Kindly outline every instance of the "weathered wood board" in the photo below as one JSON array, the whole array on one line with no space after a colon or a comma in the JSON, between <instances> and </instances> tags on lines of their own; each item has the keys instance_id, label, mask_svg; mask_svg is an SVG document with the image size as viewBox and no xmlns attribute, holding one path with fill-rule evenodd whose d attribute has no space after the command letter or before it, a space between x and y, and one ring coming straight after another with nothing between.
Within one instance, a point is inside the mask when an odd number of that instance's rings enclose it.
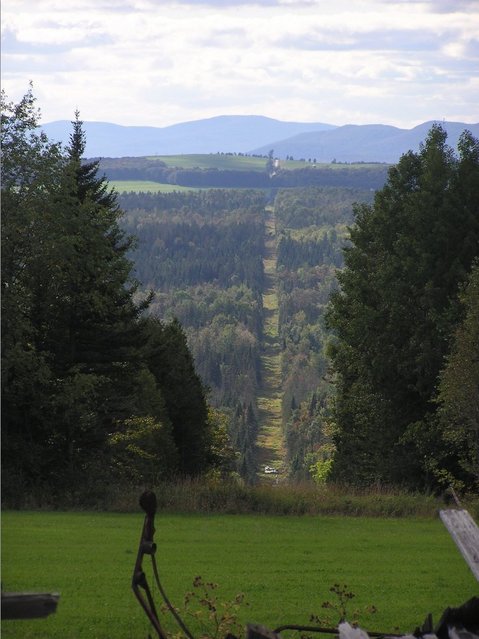
<instances>
[{"instance_id":1,"label":"weathered wood board","mask_svg":"<svg viewBox=\"0 0 479 639\"><path fill-rule=\"evenodd\" d=\"M467 510L446 509L440 511L440 517L477 580L479 581L479 528L474 521Z\"/></svg>"}]
</instances>

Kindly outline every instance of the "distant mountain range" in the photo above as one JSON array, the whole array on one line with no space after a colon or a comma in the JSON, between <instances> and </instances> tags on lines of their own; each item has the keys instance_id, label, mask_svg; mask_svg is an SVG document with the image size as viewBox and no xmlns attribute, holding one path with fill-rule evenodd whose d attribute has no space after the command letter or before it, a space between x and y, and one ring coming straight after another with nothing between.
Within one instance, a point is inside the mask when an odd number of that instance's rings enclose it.
<instances>
[{"instance_id":1,"label":"distant mountain range","mask_svg":"<svg viewBox=\"0 0 479 639\"><path fill-rule=\"evenodd\" d=\"M282 158L292 155L294 159L314 159L318 162L330 162L334 160L341 162L377 162L394 163L398 161L401 155L410 150L417 151L420 145L425 139L434 122L430 120L411 129L402 129L391 126L381 125L347 125L324 131L313 131L296 135L269 145L256 147L252 152L261 154L267 152L268 147L273 147L275 156ZM475 137L479 137L479 124L467 124L455 122L440 122L448 134L447 144L456 149L458 140L462 132L466 129L470 130Z\"/></svg>"},{"instance_id":2,"label":"distant mountain range","mask_svg":"<svg viewBox=\"0 0 479 639\"><path fill-rule=\"evenodd\" d=\"M212 118L182 123L166 127L124 126L100 122L83 122L87 139L86 157L138 157L152 155L200 154L206 153L230 152L267 155L273 148L275 157L284 159L288 156L298 159L310 159L319 162L378 162L395 163L404 152L417 149L426 136L433 122L426 122L409 130L380 124L335 126L323 123L285 122L261 116L219 116ZM71 122L64 120L45 124L40 127L50 139L67 144L72 129ZM479 124L467 124L456 122L440 122L448 133L448 143L455 148L459 137L466 128L479 138Z\"/></svg>"}]
</instances>

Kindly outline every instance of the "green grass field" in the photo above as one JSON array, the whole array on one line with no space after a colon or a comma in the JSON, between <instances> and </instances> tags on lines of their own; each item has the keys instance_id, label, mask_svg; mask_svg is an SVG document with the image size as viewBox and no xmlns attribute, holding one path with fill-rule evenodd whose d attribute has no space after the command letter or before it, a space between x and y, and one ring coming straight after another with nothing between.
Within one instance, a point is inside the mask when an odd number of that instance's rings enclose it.
<instances>
[{"instance_id":1,"label":"green grass field","mask_svg":"<svg viewBox=\"0 0 479 639\"><path fill-rule=\"evenodd\" d=\"M461 604L477 592L477 584L440 521L428 519L387 519L332 517L284 517L225 515L157 515L157 557L164 586L175 604L179 605L196 575L219 584L218 598L227 600L244 591L249 606L240 608L241 622L257 622L273 627L286 623L308 623L310 614L324 614L321 603L332 598L329 588L335 583L346 584L355 594L350 609L374 604L378 609L377 615L360 617L364 629L393 631L396 626L402 631L412 631L430 611L436 620L445 607ZM2 586L5 591L37 591L62 593L57 613L46 619L30 621L4 621L1 626L3 639L146 638L149 626L130 589L131 574L135 559L142 521L141 514L116 514L7 511L2 516Z\"/></svg>"},{"instance_id":2,"label":"green grass field","mask_svg":"<svg viewBox=\"0 0 479 639\"><path fill-rule=\"evenodd\" d=\"M264 171L266 167L266 158L258 158L245 156L213 154L187 154L183 155L152 156L148 159L156 159L164 162L167 166L179 168L190 169L194 168L207 169L214 168L222 170L237 170L235 171L247 170Z\"/></svg>"},{"instance_id":3,"label":"green grass field","mask_svg":"<svg viewBox=\"0 0 479 639\"><path fill-rule=\"evenodd\" d=\"M176 191L184 191L199 190L194 187L188 187L176 185L164 184L152 181L132 180L109 180L109 186L114 188L118 193L127 192L138 192L161 193L168 193Z\"/></svg>"}]
</instances>

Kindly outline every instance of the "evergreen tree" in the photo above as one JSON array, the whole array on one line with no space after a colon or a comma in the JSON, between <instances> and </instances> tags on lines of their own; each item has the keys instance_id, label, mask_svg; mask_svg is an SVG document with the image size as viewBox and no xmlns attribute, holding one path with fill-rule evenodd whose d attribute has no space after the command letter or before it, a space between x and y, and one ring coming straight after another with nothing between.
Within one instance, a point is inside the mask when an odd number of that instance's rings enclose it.
<instances>
[{"instance_id":1,"label":"evergreen tree","mask_svg":"<svg viewBox=\"0 0 479 639\"><path fill-rule=\"evenodd\" d=\"M329 317L330 326L336 330L338 341L331 354L337 374L335 417L339 431L337 442L338 449L334 471L337 478L364 483L379 480L405 483L417 487L434 484L436 480L429 471L429 460L441 455L439 438L432 419L436 410L434 399L438 376L449 348L450 335L461 316L456 295L479 251L479 181L478 142L467 132L462 135L458 159L446 145L446 134L440 126L433 126L419 153L407 153L390 172L387 184L376 196L373 206L357 206L355 224L350 231L352 246L345 251L346 268L339 275L341 290L333 296Z\"/></svg>"},{"instance_id":2,"label":"evergreen tree","mask_svg":"<svg viewBox=\"0 0 479 639\"><path fill-rule=\"evenodd\" d=\"M100 160L87 162L82 159L86 148L86 138L83 128L83 123L80 119L78 109L75 113L75 119L72 123L72 132L70 136L70 143L67 150L74 177L75 195L82 203L88 198L100 205L106 207L117 220L120 210L115 192L108 187L108 183L105 177L98 177Z\"/></svg>"},{"instance_id":3,"label":"evergreen tree","mask_svg":"<svg viewBox=\"0 0 479 639\"><path fill-rule=\"evenodd\" d=\"M4 470L6 475L14 475L26 483L57 482L69 483L92 473L92 465L102 469L108 434L120 420L132 416L133 381L141 368L140 349L143 337L137 320L143 308L133 302L135 287L130 278L131 264L125 255L131 245L118 226L120 212L112 195L107 193L104 181L95 177L95 167L83 172L79 157L85 145L80 122L76 120L71 146L67 155L34 131L38 119L31 90L17 106L2 101L2 123L3 149L6 178L2 184L3 216L3 288L7 293L3 301L3 342Z\"/></svg>"},{"instance_id":4,"label":"evergreen tree","mask_svg":"<svg viewBox=\"0 0 479 639\"><path fill-rule=\"evenodd\" d=\"M200 379L195 370L193 359L187 345L185 333L176 319L167 325L154 318L149 318L146 322L146 332L148 340L145 350L145 361L165 399L166 408L172 427L172 433L179 457L179 470L183 475L198 475L214 461L211 450L211 439L209 429L208 407L206 401L205 390Z\"/></svg>"},{"instance_id":5,"label":"evergreen tree","mask_svg":"<svg viewBox=\"0 0 479 639\"><path fill-rule=\"evenodd\" d=\"M58 231L59 253L56 272L49 277L47 287L52 302L47 306L48 320L42 332L44 339L42 348L52 354L58 387L52 408L58 422L57 431L52 441L57 452L56 468L66 466L70 478L81 472L96 454L103 455L109 433L117 429L120 421L133 416L132 404L136 390L135 380L141 367L140 350L143 339L137 322L142 309L133 302L135 286L130 277L132 265L125 255L132 244L119 227L120 212L113 193L107 191L105 180L96 176L97 164L80 164L85 139L77 116L64 169L62 190L55 202L61 226ZM39 309L45 309L45 298L39 300Z\"/></svg>"}]
</instances>

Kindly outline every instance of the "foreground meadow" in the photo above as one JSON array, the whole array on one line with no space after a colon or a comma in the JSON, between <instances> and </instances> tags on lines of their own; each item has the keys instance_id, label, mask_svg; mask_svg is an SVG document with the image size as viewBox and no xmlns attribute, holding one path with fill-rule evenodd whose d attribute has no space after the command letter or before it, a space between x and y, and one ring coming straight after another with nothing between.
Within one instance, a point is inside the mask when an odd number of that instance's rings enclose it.
<instances>
[{"instance_id":1,"label":"foreground meadow","mask_svg":"<svg viewBox=\"0 0 479 639\"><path fill-rule=\"evenodd\" d=\"M362 613L359 620L365 629L387 631L412 631L431 611L436 621L445 607L461 604L477 592L477 584L439 519L384 519L363 517L231 515L159 515L156 522L157 558L164 587L178 607L196 575L220 584L216 596L226 602L242 591L249 605L242 605L239 615L241 622L258 622L273 628L285 623L309 623L310 614L325 615L322 602L335 599L328 590L336 583L346 584L355 595L347 610L362 609L372 604L378 608L376 615ZM2 519L2 583L5 591L27 591L60 592L61 598L57 613L44 620L2 622L3 638L145 638L148 633L148 624L130 589L130 581L143 519L141 514L34 512L6 511Z\"/></svg>"}]
</instances>

